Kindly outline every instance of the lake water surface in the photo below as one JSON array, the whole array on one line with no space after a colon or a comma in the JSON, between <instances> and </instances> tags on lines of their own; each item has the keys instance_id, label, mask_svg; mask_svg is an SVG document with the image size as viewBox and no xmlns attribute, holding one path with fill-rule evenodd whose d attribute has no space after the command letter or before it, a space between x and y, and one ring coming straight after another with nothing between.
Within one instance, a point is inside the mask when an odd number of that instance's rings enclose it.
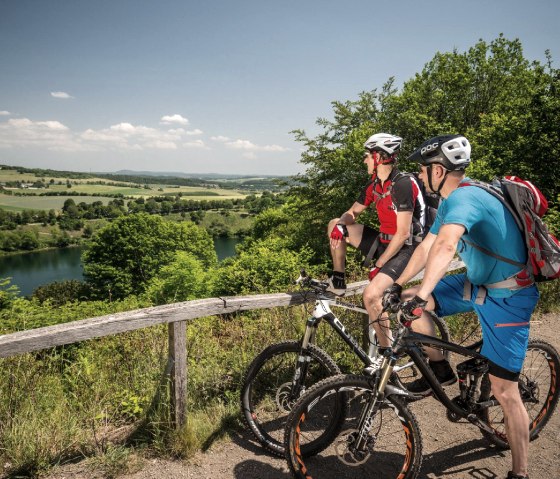
<instances>
[{"instance_id":1,"label":"lake water surface","mask_svg":"<svg viewBox=\"0 0 560 479\"><path fill-rule=\"evenodd\" d=\"M29 295L38 287L52 282L75 279L83 281L83 272L81 262L82 247L70 248L50 250L0 257L0 278L12 277L11 284L17 285L20 290L20 294L25 296ZM214 242L217 255L219 260L235 255L235 247L241 240L237 238L216 238Z\"/></svg>"}]
</instances>

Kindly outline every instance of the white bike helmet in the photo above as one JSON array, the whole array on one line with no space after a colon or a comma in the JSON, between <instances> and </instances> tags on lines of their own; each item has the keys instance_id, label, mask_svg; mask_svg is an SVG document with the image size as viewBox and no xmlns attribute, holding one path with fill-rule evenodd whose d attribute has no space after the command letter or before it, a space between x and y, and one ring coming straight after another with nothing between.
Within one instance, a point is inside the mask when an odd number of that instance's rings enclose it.
<instances>
[{"instance_id":1,"label":"white bike helmet","mask_svg":"<svg viewBox=\"0 0 560 479\"><path fill-rule=\"evenodd\" d=\"M402 144L402 138L386 133L377 133L368 138L368 139L364 144L364 148L369 151L379 151L385 152L388 156L392 156L396 154L400 149Z\"/></svg>"},{"instance_id":2,"label":"white bike helmet","mask_svg":"<svg viewBox=\"0 0 560 479\"><path fill-rule=\"evenodd\" d=\"M408 160L417 162L423 165L440 164L449 171L463 170L471 163L471 147L469 142L463 135L445 135L432 138L423 143L416 151L409 156Z\"/></svg>"}]
</instances>

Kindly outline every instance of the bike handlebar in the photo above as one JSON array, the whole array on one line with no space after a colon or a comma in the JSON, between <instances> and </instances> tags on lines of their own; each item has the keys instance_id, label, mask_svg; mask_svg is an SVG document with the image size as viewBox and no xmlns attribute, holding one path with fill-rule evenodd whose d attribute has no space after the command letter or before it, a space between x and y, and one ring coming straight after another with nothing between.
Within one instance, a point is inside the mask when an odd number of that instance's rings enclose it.
<instances>
[{"instance_id":1,"label":"bike handlebar","mask_svg":"<svg viewBox=\"0 0 560 479\"><path fill-rule=\"evenodd\" d=\"M324 282L311 278L304 269L301 269L299 278L294 283L306 287L308 287L319 293L325 293L328 286L327 282Z\"/></svg>"}]
</instances>

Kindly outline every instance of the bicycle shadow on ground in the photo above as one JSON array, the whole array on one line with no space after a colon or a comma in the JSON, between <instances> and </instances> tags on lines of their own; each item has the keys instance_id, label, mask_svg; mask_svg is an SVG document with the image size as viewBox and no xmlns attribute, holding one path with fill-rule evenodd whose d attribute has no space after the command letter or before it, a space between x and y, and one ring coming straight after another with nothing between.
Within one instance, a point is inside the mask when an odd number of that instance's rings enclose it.
<instances>
[{"instance_id":1,"label":"bicycle shadow on ground","mask_svg":"<svg viewBox=\"0 0 560 479\"><path fill-rule=\"evenodd\" d=\"M457 479L495 479L502 476L497 472L493 469L500 470L509 465L509 460L507 460L508 464L502 467L502 462L505 457L505 453L494 446L490 446L484 438L470 440L466 442L458 442L454 445L446 445L441 449L428 454L424 454L421 472L418 479L450 478ZM486 463L484 467L480 467L471 464L486 459L492 459L496 459L496 467L488 468Z\"/></svg>"},{"instance_id":2,"label":"bicycle shadow on ground","mask_svg":"<svg viewBox=\"0 0 560 479\"><path fill-rule=\"evenodd\" d=\"M501 462L505 456L503 452L488 444L483 438L464 442L460 442L450 447L445 446L441 449L424 455L421 469L418 479L448 478L457 479L497 479L502 476L499 471L503 469ZM246 450L255 453L256 458L243 461L234 467L234 479L288 479L292 477L288 470L287 465L283 459L275 457L265 451L257 444L250 439L250 434L245 432L232 438L235 443ZM483 468L472 464L485 459L494 458L498 461L495 467L488 468L487 462ZM264 456L263 460L258 459Z\"/></svg>"}]
</instances>

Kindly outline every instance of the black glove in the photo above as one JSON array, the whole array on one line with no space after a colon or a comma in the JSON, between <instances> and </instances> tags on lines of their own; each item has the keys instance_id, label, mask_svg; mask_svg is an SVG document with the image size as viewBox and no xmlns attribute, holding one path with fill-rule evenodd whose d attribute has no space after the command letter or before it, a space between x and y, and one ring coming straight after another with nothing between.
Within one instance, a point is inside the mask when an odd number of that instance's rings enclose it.
<instances>
[{"instance_id":1,"label":"black glove","mask_svg":"<svg viewBox=\"0 0 560 479\"><path fill-rule=\"evenodd\" d=\"M397 283L393 283L393 285L389 288L384 291L382 301L382 305L384 309L389 311L396 312L399 304L400 304L400 297L403 289L401 285Z\"/></svg>"},{"instance_id":2,"label":"black glove","mask_svg":"<svg viewBox=\"0 0 560 479\"><path fill-rule=\"evenodd\" d=\"M414 298L403 303L398 306L399 313L399 320L403 321L413 321L420 318L424 310L427 305L427 301L417 296L414 297Z\"/></svg>"}]
</instances>

